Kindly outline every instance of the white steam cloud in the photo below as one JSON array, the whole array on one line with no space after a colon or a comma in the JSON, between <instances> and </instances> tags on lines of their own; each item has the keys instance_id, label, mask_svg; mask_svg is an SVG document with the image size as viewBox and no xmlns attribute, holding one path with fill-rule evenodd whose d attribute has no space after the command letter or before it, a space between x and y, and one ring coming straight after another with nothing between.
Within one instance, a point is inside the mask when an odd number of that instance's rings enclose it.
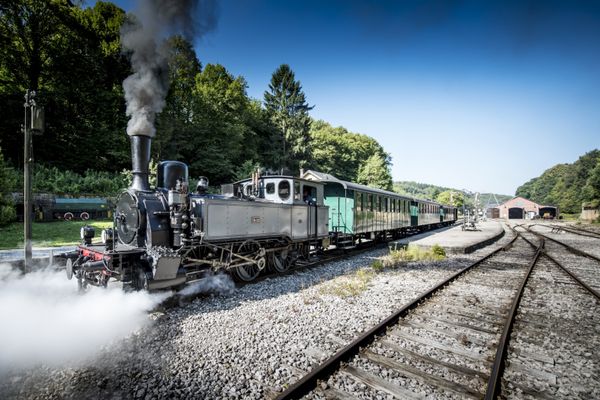
<instances>
[{"instance_id":1,"label":"white steam cloud","mask_svg":"<svg viewBox=\"0 0 600 400\"><path fill-rule=\"evenodd\" d=\"M216 24L216 9L214 0L139 0L135 17L127 21L121 29L121 40L124 51L131 52L131 62L133 74L124 80L123 84L127 106L126 113L129 117L127 131L128 135L144 135L152 137L156 134L154 125L156 114L160 113L164 107L169 84L168 79L168 48L165 40L169 35L180 34L190 40L213 29Z\"/></svg>"},{"instance_id":2,"label":"white steam cloud","mask_svg":"<svg viewBox=\"0 0 600 400\"><path fill-rule=\"evenodd\" d=\"M193 296L199 294L231 294L235 289L235 284L230 275L224 274L217 274L192 283L188 285L177 293L184 297Z\"/></svg>"},{"instance_id":3,"label":"white steam cloud","mask_svg":"<svg viewBox=\"0 0 600 400\"><path fill-rule=\"evenodd\" d=\"M103 347L125 337L147 325L150 321L147 313L167 297L171 293L151 294L144 292L125 293L119 288L107 289L93 288L84 294L78 294L75 282L66 279L64 272L53 270L42 270L23 275L6 265L0 264L0 373L4 370L32 367L38 365L55 365L83 361L92 357Z\"/></svg>"}]
</instances>

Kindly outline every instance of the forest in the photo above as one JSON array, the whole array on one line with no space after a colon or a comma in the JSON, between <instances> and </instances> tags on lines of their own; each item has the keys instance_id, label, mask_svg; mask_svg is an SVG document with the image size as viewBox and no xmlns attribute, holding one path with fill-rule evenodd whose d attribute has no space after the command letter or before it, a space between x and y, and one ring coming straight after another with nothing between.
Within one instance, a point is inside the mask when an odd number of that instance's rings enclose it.
<instances>
[{"instance_id":1,"label":"forest","mask_svg":"<svg viewBox=\"0 0 600 400\"><path fill-rule=\"evenodd\" d=\"M22 129L24 95L27 89L36 90L38 103L45 107L45 133L34 137L34 164L33 191L75 195L88 194L111 195L124 186L131 167L123 82L131 73L130 54L121 48L121 30L124 22L134 18L112 3L99 1L92 7L84 7L67 0L0 0L0 188L4 194L22 189L23 140ZM164 45L168 52L168 76L170 84L164 108L155 121L157 133L152 145L152 160L171 159L184 161L190 165L190 177L207 176L212 186L246 177L257 168L273 172L298 173L299 168L313 168L368 185L392 189L391 157L375 139L312 118L309 114L313 107L289 64L274 65L271 79L262 99L248 97L245 77L232 75L224 65L202 63L189 39L176 35L166 38Z\"/></svg>"},{"instance_id":2,"label":"forest","mask_svg":"<svg viewBox=\"0 0 600 400\"><path fill-rule=\"evenodd\" d=\"M516 195L524 197L540 204L558 206L562 213L580 213L582 204L588 203L593 207L598 207L600 202L600 150L596 149L585 154L571 164L558 164L548 169L538 177L532 179L517 188Z\"/></svg>"}]
</instances>

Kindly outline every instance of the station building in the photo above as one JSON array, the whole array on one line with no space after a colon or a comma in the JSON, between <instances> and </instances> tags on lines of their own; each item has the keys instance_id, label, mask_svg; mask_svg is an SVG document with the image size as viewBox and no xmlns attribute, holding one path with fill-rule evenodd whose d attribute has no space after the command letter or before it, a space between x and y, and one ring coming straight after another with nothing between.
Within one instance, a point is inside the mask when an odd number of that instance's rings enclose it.
<instances>
[{"instance_id":1,"label":"station building","mask_svg":"<svg viewBox=\"0 0 600 400\"><path fill-rule=\"evenodd\" d=\"M499 218L508 219L523 219L546 218L558 218L558 208L553 206L546 206L538 204L522 197L515 197L498 206L498 212Z\"/></svg>"}]
</instances>

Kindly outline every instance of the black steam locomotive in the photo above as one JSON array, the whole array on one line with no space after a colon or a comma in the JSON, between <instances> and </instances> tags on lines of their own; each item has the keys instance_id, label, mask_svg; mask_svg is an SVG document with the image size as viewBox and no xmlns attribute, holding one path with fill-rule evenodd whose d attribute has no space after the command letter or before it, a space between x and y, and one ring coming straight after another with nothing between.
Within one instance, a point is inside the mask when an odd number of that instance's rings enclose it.
<instances>
[{"instance_id":1,"label":"black steam locomotive","mask_svg":"<svg viewBox=\"0 0 600 400\"><path fill-rule=\"evenodd\" d=\"M287 270L298 258L307 257L310 249L320 249L327 245L328 237L327 221L328 209L323 205L321 184L310 182L311 190L318 190L321 198L308 202L296 201L291 190L301 190L310 183L304 179L281 176L260 177L256 173L251 183L228 185L224 195L206 194L207 180L201 178L195 192L190 192L188 185L188 170L186 164L176 161L165 161L158 164L157 188L150 188L148 179L151 138L147 136L131 136L133 173L133 185L118 196L114 218L114 228L102 231L102 243L92 243L95 233L92 227L81 228L82 243L75 252L67 254L67 278L76 277L81 288L88 285L105 286L113 278L128 287L138 290L177 287L194 280L200 279L217 270L226 270L242 281L254 280L267 266L279 272ZM277 201L268 200L268 192L277 184L279 194L288 193Z\"/></svg>"},{"instance_id":2,"label":"black steam locomotive","mask_svg":"<svg viewBox=\"0 0 600 400\"><path fill-rule=\"evenodd\" d=\"M323 250L333 244L337 247L352 247L363 239L385 239L454 223L457 217L455 208L432 202L403 197L398 194L339 180L331 175L308 170L302 177L279 175L259 176L258 172L249 179L223 186L221 195L206 194L207 180L201 178L194 192L189 189L187 164L176 161L163 161L158 166L156 188L150 188L148 176L151 138L147 136L131 136L133 175L132 185L117 197L113 228L102 231L102 243L92 243L95 231L87 226L81 229L82 243L75 252L66 254L68 279L76 277L79 286L106 286L111 279L135 290L179 287L220 270L228 271L241 281L252 281L266 268L279 272L285 271L299 259L307 259L311 252Z\"/></svg>"}]
</instances>

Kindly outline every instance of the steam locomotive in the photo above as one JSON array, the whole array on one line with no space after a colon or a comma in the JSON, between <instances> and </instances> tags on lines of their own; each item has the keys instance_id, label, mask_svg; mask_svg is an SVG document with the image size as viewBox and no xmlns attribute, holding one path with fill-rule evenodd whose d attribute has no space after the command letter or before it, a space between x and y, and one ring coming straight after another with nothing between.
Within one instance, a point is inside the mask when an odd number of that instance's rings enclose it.
<instances>
[{"instance_id":1,"label":"steam locomotive","mask_svg":"<svg viewBox=\"0 0 600 400\"><path fill-rule=\"evenodd\" d=\"M190 191L187 165L178 161L162 161L158 166L156 189L149 186L150 136L131 136L133 182L117 199L113 228L102 231L102 243L92 243L95 233L93 228L84 225L81 230L82 244L73 252L65 254L67 278L76 278L80 289L89 285L106 286L111 279L133 290L177 288L221 270L228 271L241 281L251 281L267 268L276 272L284 272L299 259L307 259L312 252L326 250L332 243L338 247L352 247L363 239L380 239L400 236L411 230L422 230L452 223L456 220L456 209L435 203L407 198L397 194L339 180L331 175L308 171L300 177L281 175L260 176L257 172L249 179L223 186L221 195L207 194L208 180L201 178L195 191Z\"/></svg>"}]
</instances>

